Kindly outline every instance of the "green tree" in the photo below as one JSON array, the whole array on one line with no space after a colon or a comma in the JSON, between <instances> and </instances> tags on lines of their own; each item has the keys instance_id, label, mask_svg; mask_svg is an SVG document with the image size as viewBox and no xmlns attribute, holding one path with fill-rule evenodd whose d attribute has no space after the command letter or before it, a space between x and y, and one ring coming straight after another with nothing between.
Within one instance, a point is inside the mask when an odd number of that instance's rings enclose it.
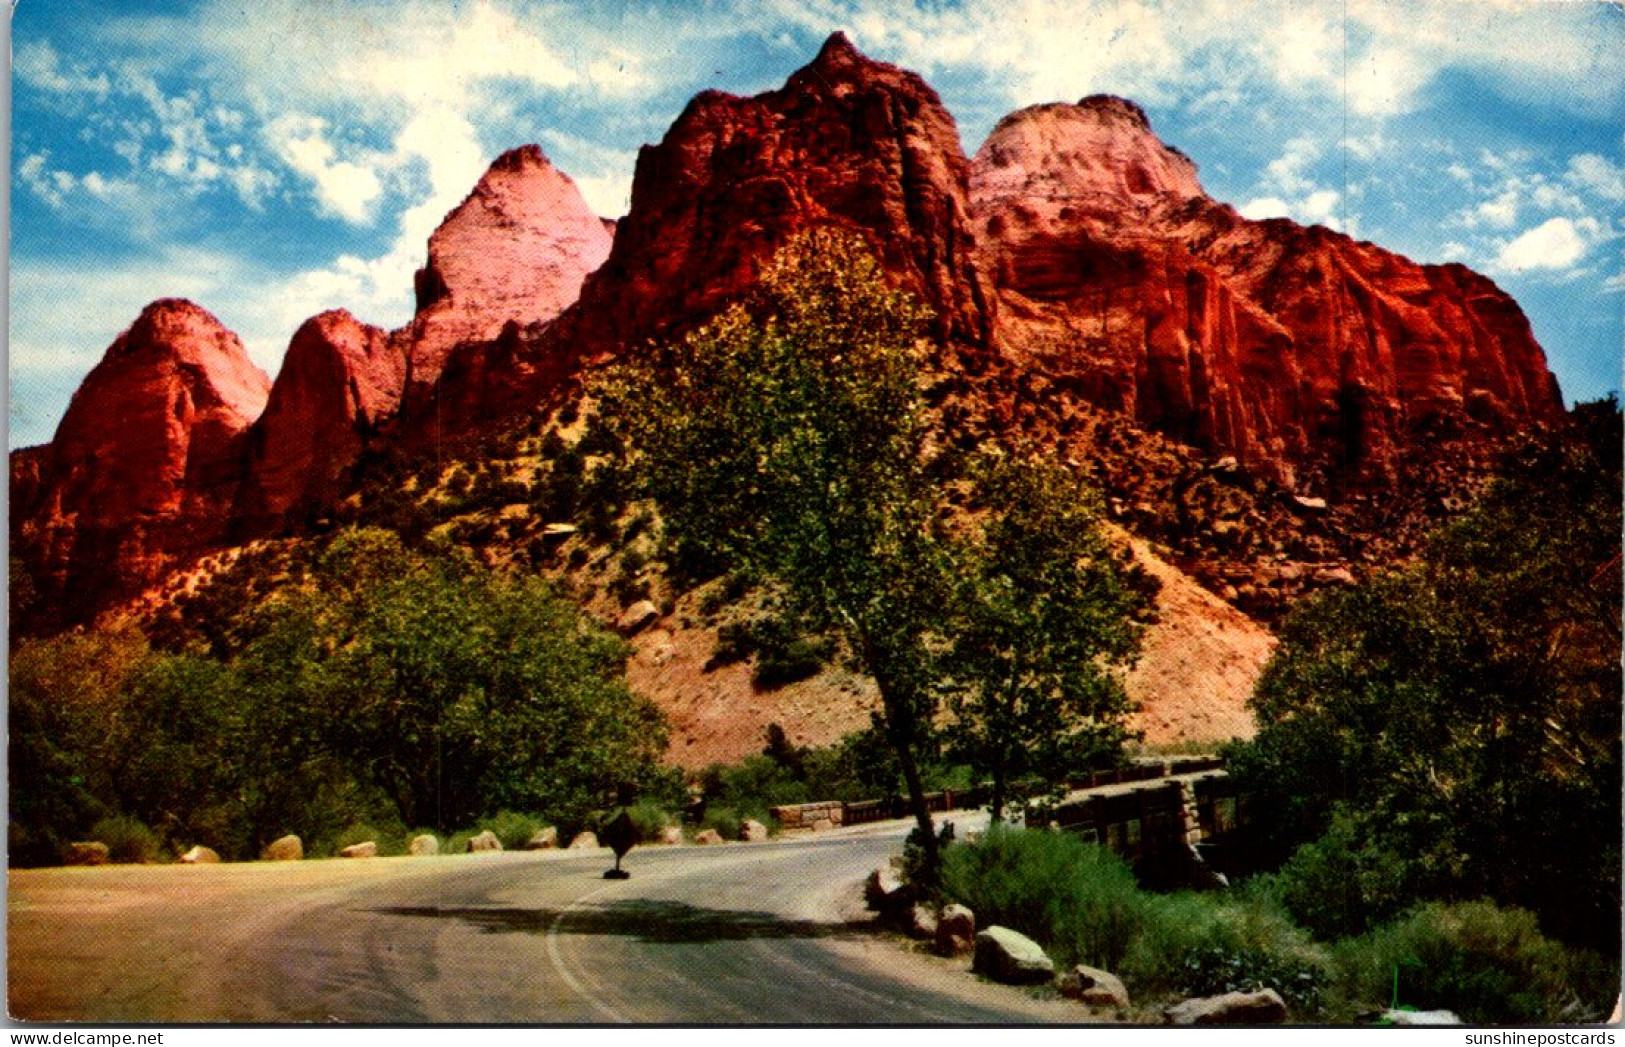
<instances>
[{"instance_id":1,"label":"green tree","mask_svg":"<svg viewBox=\"0 0 1625 1047\"><path fill-rule=\"evenodd\" d=\"M1436 535L1419 563L1311 602L1289 619L1253 699L1261 733L1234 753L1233 769L1254 798L1264 840L1278 858L1339 823L1336 847L1350 854L1349 876L1371 867L1382 880L1350 893L1356 897L1392 897L1396 872L1391 862L1361 858L1360 848L1403 857L1402 886L1412 897L1490 898L1535 911L1554 936L1617 953L1620 897L1620 417L1616 403L1581 406L1567 430L1532 440L1511 457L1475 508ZM1343 930L1359 929L1359 914L1336 916Z\"/></svg>"},{"instance_id":2,"label":"green tree","mask_svg":"<svg viewBox=\"0 0 1625 1047\"><path fill-rule=\"evenodd\" d=\"M972 523L955 544L957 576L949 652L944 661L953 728L948 732L948 755L991 777L991 818L1002 819L1011 781L1026 777L1062 784L1066 774L1102 757L1115 758L1129 736L1125 721L1133 707L1123 689L1120 670L1132 663L1149 615L1156 583L1140 569L1119 559L1103 534L1098 497L1063 466L1029 455L989 454L972 465Z\"/></svg>"},{"instance_id":3,"label":"green tree","mask_svg":"<svg viewBox=\"0 0 1625 1047\"><path fill-rule=\"evenodd\" d=\"M256 702L251 734L296 761L285 768L295 780L325 761L338 761L358 780L386 797L405 825L433 825L443 831L500 809L545 811L562 822L580 824L611 788L652 774L666 737L659 711L624 685L625 642L590 623L571 603L539 580L508 578L455 558L409 552L390 531L344 532L334 540L306 582L264 607L238 662Z\"/></svg>"},{"instance_id":4,"label":"green tree","mask_svg":"<svg viewBox=\"0 0 1625 1047\"><path fill-rule=\"evenodd\" d=\"M794 613L838 635L881 693L883 730L895 752L914 815L935 850L918 757L931 737L935 710L933 640L950 589L937 524L937 505L927 467L927 419L918 382L926 361L918 337L925 316L912 300L889 287L861 241L829 230L815 230L796 239L764 270L757 291L687 338L658 348L600 385L606 421L623 427L640 456L639 480L662 514L673 561L680 570L701 577L726 567L777 583Z\"/></svg>"}]
</instances>

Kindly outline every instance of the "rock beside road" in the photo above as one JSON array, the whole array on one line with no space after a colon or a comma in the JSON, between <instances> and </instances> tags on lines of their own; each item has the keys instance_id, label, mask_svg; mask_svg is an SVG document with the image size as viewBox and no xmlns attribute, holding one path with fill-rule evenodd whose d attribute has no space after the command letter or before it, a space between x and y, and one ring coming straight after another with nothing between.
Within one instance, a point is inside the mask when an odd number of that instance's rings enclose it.
<instances>
[{"instance_id":1,"label":"rock beside road","mask_svg":"<svg viewBox=\"0 0 1625 1047\"><path fill-rule=\"evenodd\" d=\"M208 846L196 845L178 858L178 864L217 864L221 862L220 855Z\"/></svg>"},{"instance_id":2,"label":"rock beside road","mask_svg":"<svg viewBox=\"0 0 1625 1047\"><path fill-rule=\"evenodd\" d=\"M439 840L432 834L421 834L411 840L408 850L410 855L415 857L422 856L437 856L440 851Z\"/></svg>"},{"instance_id":3,"label":"rock beside road","mask_svg":"<svg viewBox=\"0 0 1625 1047\"><path fill-rule=\"evenodd\" d=\"M973 970L997 981L1009 984L1041 984L1054 978L1054 963L1036 942L1014 930L993 925L976 934Z\"/></svg>"},{"instance_id":4,"label":"rock beside road","mask_svg":"<svg viewBox=\"0 0 1625 1047\"><path fill-rule=\"evenodd\" d=\"M486 830L468 839L467 848L468 853L485 852L499 852L503 850L502 844L493 831Z\"/></svg>"},{"instance_id":5,"label":"rock beside road","mask_svg":"<svg viewBox=\"0 0 1625 1047\"><path fill-rule=\"evenodd\" d=\"M340 850L339 856L343 858L372 858L378 856L378 846L376 841L367 841L345 847Z\"/></svg>"},{"instance_id":6,"label":"rock beside road","mask_svg":"<svg viewBox=\"0 0 1625 1047\"><path fill-rule=\"evenodd\" d=\"M976 924L973 912L965 906L957 903L951 903L944 907L938 917L934 940L936 951L941 955L951 957L968 953L974 948L976 935Z\"/></svg>"},{"instance_id":7,"label":"rock beside road","mask_svg":"<svg viewBox=\"0 0 1625 1047\"><path fill-rule=\"evenodd\" d=\"M267 861L279 861L302 860L304 856L303 846L300 837L294 834L289 834L274 841L266 846L261 853L261 859Z\"/></svg>"},{"instance_id":8,"label":"rock beside road","mask_svg":"<svg viewBox=\"0 0 1625 1047\"><path fill-rule=\"evenodd\" d=\"M1056 976L1057 988L1063 995L1077 1000L1091 1007L1127 1008L1131 1002L1128 993L1120 978L1109 972L1080 964Z\"/></svg>"},{"instance_id":9,"label":"rock beside road","mask_svg":"<svg viewBox=\"0 0 1625 1047\"><path fill-rule=\"evenodd\" d=\"M741 824L740 833L740 840L744 842L763 842L767 840L769 835L767 827L758 821L747 819Z\"/></svg>"},{"instance_id":10,"label":"rock beside road","mask_svg":"<svg viewBox=\"0 0 1625 1047\"><path fill-rule=\"evenodd\" d=\"M557 828L553 826L547 826L536 831L525 844L523 850L538 850L553 849L559 847L559 834Z\"/></svg>"},{"instance_id":11,"label":"rock beside road","mask_svg":"<svg viewBox=\"0 0 1625 1047\"><path fill-rule=\"evenodd\" d=\"M584 831L577 834L570 842L568 846L568 850L596 849L601 846L595 833L588 831Z\"/></svg>"},{"instance_id":12,"label":"rock beside road","mask_svg":"<svg viewBox=\"0 0 1625 1047\"><path fill-rule=\"evenodd\" d=\"M694 843L700 845L720 844L724 842L722 836L715 830L710 828L701 830L694 835Z\"/></svg>"},{"instance_id":13,"label":"rock beside road","mask_svg":"<svg viewBox=\"0 0 1625 1047\"><path fill-rule=\"evenodd\" d=\"M1233 992L1211 997L1189 999L1164 1010L1165 1023L1175 1025L1254 1025L1281 1024L1287 1021L1286 1005L1280 995L1273 988L1254 992Z\"/></svg>"}]
</instances>

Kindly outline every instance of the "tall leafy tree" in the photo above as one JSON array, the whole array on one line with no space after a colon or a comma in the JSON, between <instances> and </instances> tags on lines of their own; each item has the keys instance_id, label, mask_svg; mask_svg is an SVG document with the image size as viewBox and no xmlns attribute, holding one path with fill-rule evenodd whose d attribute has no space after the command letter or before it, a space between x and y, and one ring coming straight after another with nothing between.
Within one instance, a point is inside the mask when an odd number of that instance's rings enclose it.
<instances>
[{"instance_id":1,"label":"tall leafy tree","mask_svg":"<svg viewBox=\"0 0 1625 1047\"><path fill-rule=\"evenodd\" d=\"M1617 403L1582 405L1568 429L1532 440L1511 457L1475 508L1436 535L1418 563L1315 601L1290 618L1252 701L1262 729L1254 742L1236 750L1235 771L1255 798L1265 841L1280 857L1332 827L1356 848L1400 856L1404 890L1412 896L1489 897L1537 911L1550 934L1617 951L1620 896L1620 637L1621 431ZM1355 854L1348 868L1381 867L1384 881L1394 880L1393 862L1367 862ZM1390 882L1372 895L1394 893Z\"/></svg>"},{"instance_id":2,"label":"tall leafy tree","mask_svg":"<svg viewBox=\"0 0 1625 1047\"><path fill-rule=\"evenodd\" d=\"M1054 786L1069 772L1102 757L1116 757L1128 736L1125 720L1133 708L1122 686L1121 671L1134 659L1151 607L1156 582L1122 559L1105 538L1097 496L1063 466L1031 454L984 454L972 469L973 510L969 524L955 545L955 597L945 666L952 721L948 752L991 777L991 817L1001 820L1012 780L1034 776Z\"/></svg>"},{"instance_id":3,"label":"tall leafy tree","mask_svg":"<svg viewBox=\"0 0 1625 1047\"><path fill-rule=\"evenodd\" d=\"M279 752L342 760L353 774L388 798L405 824L450 828L504 807L548 812L564 822L580 822L615 784L647 776L664 745L664 726L657 709L624 685L625 643L588 621L571 603L540 580L505 577L451 557L407 551L391 531L362 530L343 533L332 543L308 580L265 608L238 660L250 688L257 692L255 735L280 740Z\"/></svg>"},{"instance_id":4,"label":"tall leafy tree","mask_svg":"<svg viewBox=\"0 0 1625 1047\"><path fill-rule=\"evenodd\" d=\"M686 338L660 347L600 385L606 420L625 429L639 453L642 488L659 506L675 564L695 574L734 568L777 583L795 613L838 634L881 693L881 727L895 752L912 808L933 855L936 847L919 761L931 738L936 704L932 641L950 593L950 577L937 529L937 506L928 470L927 421L919 383L926 359L919 338L925 314L910 298L889 287L863 242L832 230L814 230L793 241L763 272L756 292Z\"/></svg>"}]
</instances>

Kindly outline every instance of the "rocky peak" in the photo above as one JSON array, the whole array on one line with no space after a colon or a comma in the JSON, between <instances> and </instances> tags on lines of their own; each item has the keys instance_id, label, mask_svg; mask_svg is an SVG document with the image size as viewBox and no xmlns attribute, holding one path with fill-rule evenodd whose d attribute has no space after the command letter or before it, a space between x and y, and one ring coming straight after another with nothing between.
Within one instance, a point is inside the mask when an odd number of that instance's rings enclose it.
<instances>
[{"instance_id":1,"label":"rocky peak","mask_svg":"<svg viewBox=\"0 0 1625 1047\"><path fill-rule=\"evenodd\" d=\"M966 193L968 173L956 126L934 91L919 76L862 55L842 34L831 36L813 62L788 78L783 88L747 99L710 91L694 98L658 145L646 146L639 155L629 214L619 223L611 259L584 287L575 329L596 352L614 352L706 320L753 283L761 264L795 233L813 226L837 226L866 236L898 283L936 308L939 334L947 341L977 345L985 343L987 319L981 279L975 268Z\"/></svg>"},{"instance_id":2,"label":"rocky peak","mask_svg":"<svg viewBox=\"0 0 1625 1047\"><path fill-rule=\"evenodd\" d=\"M94 600L109 593L126 594L157 577L178 548L221 537L238 481L245 434L266 403L270 382L245 352L240 340L205 309L182 299L161 299L147 306L127 331L119 335L76 393L52 441L32 472L27 516L14 520L26 564L42 596L56 601Z\"/></svg>"},{"instance_id":3,"label":"rocky peak","mask_svg":"<svg viewBox=\"0 0 1625 1047\"><path fill-rule=\"evenodd\" d=\"M239 535L269 534L305 515L327 507L338 496L348 470L360 453L364 437L396 411L405 384L406 360L385 331L359 322L345 310L330 310L307 320L293 336L265 411L254 428L246 474L234 515Z\"/></svg>"},{"instance_id":4,"label":"rocky peak","mask_svg":"<svg viewBox=\"0 0 1625 1047\"><path fill-rule=\"evenodd\" d=\"M446 217L429 239L427 265L415 275L418 315L399 335L412 362L412 382L428 383L438 376L447 353L459 342L493 339L508 320L524 323L551 320L576 300L585 277L601 265L609 253L613 232L587 205L573 181L553 166L537 145L526 145L503 154L487 170L468 197Z\"/></svg>"},{"instance_id":5,"label":"rocky peak","mask_svg":"<svg viewBox=\"0 0 1625 1047\"><path fill-rule=\"evenodd\" d=\"M1002 119L977 154L972 167L972 191L980 214L1009 200L1028 206L1040 202L1117 219L1125 207L1140 213L1150 207L1205 197L1194 163L1182 153L1164 144L1153 132L1144 111L1132 102L1110 95L1094 95L1075 104L1053 103L1025 108Z\"/></svg>"}]
</instances>

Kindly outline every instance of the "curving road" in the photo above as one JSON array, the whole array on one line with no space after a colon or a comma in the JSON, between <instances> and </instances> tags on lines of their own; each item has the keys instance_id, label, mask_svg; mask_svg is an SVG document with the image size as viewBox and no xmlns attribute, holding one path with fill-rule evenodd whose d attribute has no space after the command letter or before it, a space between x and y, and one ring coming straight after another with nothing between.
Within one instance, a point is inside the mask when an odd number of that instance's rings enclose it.
<instances>
[{"instance_id":1,"label":"curving road","mask_svg":"<svg viewBox=\"0 0 1625 1047\"><path fill-rule=\"evenodd\" d=\"M1078 1005L982 982L967 973L965 960L945 961L875 935L860 912L859 884L870 868L900 849L906 824L890 823L765 844L636 849L627 859L631 880L605 881L608 851L183 867L112 867L11 872L9 879L9 1012L17 1019L128 1022L579 1023L783 1023L888 1024L1076 1022L1089 1017Z\"/></svg>"}]
</instances>

